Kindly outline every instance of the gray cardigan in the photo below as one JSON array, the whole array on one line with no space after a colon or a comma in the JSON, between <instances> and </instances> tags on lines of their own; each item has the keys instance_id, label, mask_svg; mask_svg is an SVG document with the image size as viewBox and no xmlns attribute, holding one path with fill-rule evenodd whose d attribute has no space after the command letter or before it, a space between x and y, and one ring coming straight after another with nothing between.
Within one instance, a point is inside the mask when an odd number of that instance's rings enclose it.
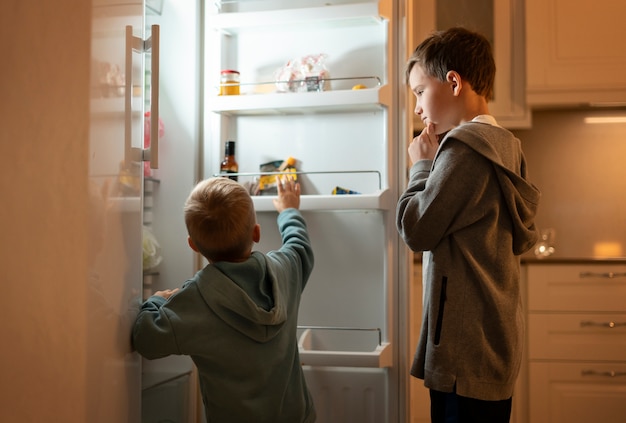
<instances>
[{"instance_id":1,"label":"gray cardigan","mask_svg":"<svg viewBox=\"0 0 626 423\"><path fill-rule=\"evenodd\" d=\"M468 122L450 131L442 141L434 160L420 160L410 168L410 181L397 206L397 229L408 246L414 251L423 251L424 310L420 337L411 372L413 376L424 379L425 387L444 392L456 391L458 395L483 400L501 400L510 398L520 368L524 336L524 326L520 289L520 255L532 247L538 238L534 220L540 196L539 190L526 179L526 167L520 141L504 128L484 123Z\"/></svg>"}]
</instances>

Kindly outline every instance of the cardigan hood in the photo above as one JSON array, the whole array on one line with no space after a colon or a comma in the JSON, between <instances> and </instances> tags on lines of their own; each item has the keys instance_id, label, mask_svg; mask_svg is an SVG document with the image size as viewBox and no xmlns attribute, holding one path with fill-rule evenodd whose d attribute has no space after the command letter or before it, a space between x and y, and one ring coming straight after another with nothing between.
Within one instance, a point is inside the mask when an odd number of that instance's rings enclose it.
<instances>
[{"instance_id":1,"label":"cardigan hood","mask_svg":"<svg viewBox=\"0 0 626 423\"><path fill-rule=\"evenodd\" d=\"M267 342L276 336L281 330L287 318L287 310L283 293L272 270L267 265L265 255L255 251L245 263L232 263L220 262L205 268L198 274L198 288L202 297L210 309L229 326L257 342ZM249 294L237 283L243 278L247 278L248 287L253 286L255 294ZM260 303L266 303L269 309L265 309ZM250 278L258 275L252 284ZM267 286L272 292L267 292Z\"/></svg>"},{"instance_id":2,"label":"cardigan hood","mask_svg":"<svg viewBox=\"0 0 626 423\"><path fill-rule=\"evenodd\" d=\"M469 122L453 129L442 139L442 145L447 141L454 139L462 142L492 162L494 167L504 200L513 221L513 250L515 254L519 255L527 251L537 242L538 236L534 221L540 198L540 192L527 178L527 171L525 158L521 150L521 142L506 129L485 123L475 122Z\"/></svg>"}]
</instances>

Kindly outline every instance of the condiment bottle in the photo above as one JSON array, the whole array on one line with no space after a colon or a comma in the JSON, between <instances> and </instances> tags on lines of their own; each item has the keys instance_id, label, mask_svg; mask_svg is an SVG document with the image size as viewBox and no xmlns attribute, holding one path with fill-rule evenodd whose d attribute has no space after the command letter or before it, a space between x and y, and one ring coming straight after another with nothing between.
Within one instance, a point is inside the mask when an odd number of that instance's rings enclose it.
<instances>
[{"instance_id":1,"label":"condiment bottle","mask_svg":"<svg viewBox=\"0 0 626 423\"><path fill-rule=\"evenodd\" d=\"M221 70L220 85L219 95L240 95L240 73L235 70Z\"/></svg>"},{"instance_id":2,"label":"condiment bottle","mask_svg":"<svg viewBox=\"0 0 626 423\"><path fill-rule=\"evenodd\" d=\"M235 158L235 141L227 141L225 145L225 155L223 160L220 165L220 173L227 174L238 173L238 164ZM229 176L230 179L237 181L239 177L235 176Z\"/></svg>"}]
</instances>

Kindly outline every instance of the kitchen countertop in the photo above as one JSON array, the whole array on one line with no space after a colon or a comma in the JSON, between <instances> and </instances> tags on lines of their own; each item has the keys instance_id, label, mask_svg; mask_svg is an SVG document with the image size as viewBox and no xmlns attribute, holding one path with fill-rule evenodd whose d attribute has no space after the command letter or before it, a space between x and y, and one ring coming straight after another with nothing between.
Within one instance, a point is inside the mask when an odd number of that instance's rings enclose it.
<instances>
[{"instance_id":1,"label":"kitchen countertop","mask_svg":"<svg viewBox=\"0 0 626 423\"><path fill-rule=\"evenodd\" d=\"M562 257L551 257L540 259L531 256L529 257L522 257L521 262L524 264L626 264L626 257L604 258L596 258L592 257L584 258Z\"/></svg>"},{"instance_id":2,"label":"kitchen countertop","mask_svg":"<svg viewBox=\"0 0 626 423\"><path fill-rule=\"evenodd\" d=\"M626 264L626 257L597 258L593 257L550 257L539 259L532 256L522 256L521 261L522 264L567 264L571 265L578 264ZM416 253L414 256L414 263L422 263L422 257L421 253Z\"/></svg>"}]
</instances>

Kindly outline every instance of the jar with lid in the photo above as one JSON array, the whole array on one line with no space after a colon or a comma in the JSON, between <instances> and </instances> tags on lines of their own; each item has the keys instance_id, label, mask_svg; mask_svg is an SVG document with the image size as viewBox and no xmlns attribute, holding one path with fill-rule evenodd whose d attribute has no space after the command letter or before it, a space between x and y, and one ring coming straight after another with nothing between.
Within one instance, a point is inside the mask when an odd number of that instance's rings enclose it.
<instances>
[{"instance_id":1,"label":"jar with lid","mask_svg":"<svg viewBox=\"0 0 626 423\"><path fill-rule=\"evenodd\" d=\"M219 95L240 95L240 73L235 70L222 70L220 78L220 86Z\"/></svg>"}]
</instances>

